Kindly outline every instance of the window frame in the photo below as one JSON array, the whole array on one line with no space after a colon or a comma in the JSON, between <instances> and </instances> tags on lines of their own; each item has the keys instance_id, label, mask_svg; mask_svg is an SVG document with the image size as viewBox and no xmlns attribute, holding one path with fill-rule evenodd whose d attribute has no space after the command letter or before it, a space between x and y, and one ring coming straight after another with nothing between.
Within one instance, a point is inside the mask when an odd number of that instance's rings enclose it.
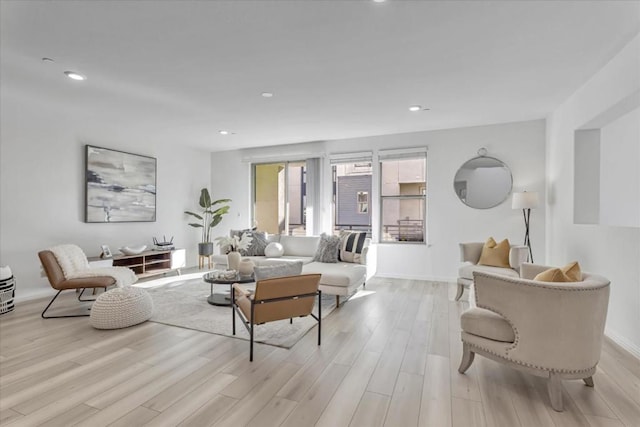
<instances>
[{"instance_id":1,"label":"window frame","mask_svg":"<svg viewBox=\"0 0 640 427\"><path fill-rule=\"evenodd\" d=\"M378 158L378 168L379 208L378 241L379 244L404 245L428 245L428 236L427 225L428 221L427 176L427 164L426 147L422 149L380 150ZM384 232L385 228L384 219L384 200L422 200L421 209L423 213L422 226L422 241L410 240L384 240ZM390 161L400 161L402 160L422 160L424 163L424 181L419 182L420 190L420 194L410 195L383 195L383 163ZM398 225L399 233L401 225ZM399 222L404 220L397 220Z\"/></svg>"}]
</instances>

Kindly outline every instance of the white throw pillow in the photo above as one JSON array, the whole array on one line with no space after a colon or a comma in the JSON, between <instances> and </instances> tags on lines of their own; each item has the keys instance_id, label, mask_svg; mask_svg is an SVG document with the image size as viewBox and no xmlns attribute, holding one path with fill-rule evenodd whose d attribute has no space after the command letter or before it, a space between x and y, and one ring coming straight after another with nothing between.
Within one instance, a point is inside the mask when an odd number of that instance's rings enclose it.
<instances>
[{"instance_id":1,"label":"white throw pillow","mask_svg":"<svg viewBox=\"0 0 640 427\"><path fill-rule=\"evenodd\" d=\"M273 278L296 276L301 274L303 265L302 261L293 261L291 262L285 262L280 264L263 266L255 266L254 269L255 280L258 281Z\"/></svg>"},{"instance_id":2,"label":"white throw pillow","mask_svg":"<svg viewBox=\"0 0 640 427\"><path fill-rule=\"evenodd\" d=\"M271 242L265 247L264 252L265 256L271 258L277 258L283 256L284 252L284 248L283 248L282 244L281 244L277 242Z\"/></svg>"}]
</instances>

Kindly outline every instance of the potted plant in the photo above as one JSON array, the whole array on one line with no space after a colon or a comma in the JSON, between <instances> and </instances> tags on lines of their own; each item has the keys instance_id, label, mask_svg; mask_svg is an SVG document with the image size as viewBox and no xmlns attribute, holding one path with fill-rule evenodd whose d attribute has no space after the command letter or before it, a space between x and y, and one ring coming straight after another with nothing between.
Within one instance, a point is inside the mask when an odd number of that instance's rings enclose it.
<instances>
[{"instance_id":1,"label":"potted plant","mask_svg":"<svg viewBox=\"0 0 640 427\"><path fill-rule=\"evenodd\" d=\"M185 211L185 213L200 220L200 222L189 223L190 226L202 229L202 241L198 244L199 255L206 256L213 254L213 243L210 238L211 229L220 223L224 215L229 212L230 206L226 205L213 209L217 205L231 202L231 199L221 199L212 201L209 192L207 188L202 188L199 200L199 205L202 209L202 213L196 213L189 211Z\"/></svg>"}]
</instances>

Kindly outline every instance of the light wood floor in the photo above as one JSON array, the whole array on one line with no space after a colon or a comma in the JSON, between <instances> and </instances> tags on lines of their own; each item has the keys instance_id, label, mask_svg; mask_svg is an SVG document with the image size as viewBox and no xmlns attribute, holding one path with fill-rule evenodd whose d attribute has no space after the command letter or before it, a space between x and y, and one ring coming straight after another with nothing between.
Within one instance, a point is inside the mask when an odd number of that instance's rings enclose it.
<instances>
[{"instance_id":1,"label":"light wood floor","mask_svg":"<svg viewBox=\"0 0 640 427\"><path fill-rule=\"evenodd\" d=\"M44 425L49 426L211 426L414 426L605 426L640 426L640 362L609 342L605 343L593 390L579 381L564 381L565 412L559 414L550 408L544 380L515 371L478 356L466 376L456 372L460 359L459 316L467 303L453 301L453 285L431 282L374 278L361 293L330 315L323 324L323 345L317 348L315 328L290 350L258 345L254 363L248 363L248 342L149 322L125 330L101 331L90 328L87 318L41 320L39 314L47 300L32 301L18 306L15 312L0 317L0 426ZM75 295L69 291L62 303L76 307Z\"/></svg>"}]
</instances>

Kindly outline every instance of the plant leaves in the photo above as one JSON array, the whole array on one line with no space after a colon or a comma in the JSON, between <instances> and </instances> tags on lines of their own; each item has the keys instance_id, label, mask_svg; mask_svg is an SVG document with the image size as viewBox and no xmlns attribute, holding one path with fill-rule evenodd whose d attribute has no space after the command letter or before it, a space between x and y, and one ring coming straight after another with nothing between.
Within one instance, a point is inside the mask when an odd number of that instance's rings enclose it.
<instances>
[{"instance_id":1,"label":"plant leaves","mask_svg":"<svg viewBox=\"0 0 640 427\"><path fill-rule=\"evenodd\" d=\"M194 223L189 223L188 225L192 226L193 227L199 228L203 228L203 225L202 224Z\"/></svg>"},{"instance_id":2,"label":"plant leaves","mask_svg":"<svg viewBox=\"0 0 640 427\"><path fill-rule=\"evenodd\" d=\"M209 192L207 188L203 188L201 191L200 199L199 201L199 205L203 208L207 208L211 207L212 203L211 202L211 198Z\"/></svg>"},{"instance_id":3,"label":"plant leaves","mask_svg":"<svg viewBox=\"0 0 640 427\"><path fill-rule=\"evenodd\" d=\"M233 200L229 199L220 199L215 201L214 201L210 204L213 205L214 205L222 203L229 203Z\"/></svg>"},{"instance_id":4,"label":"plant leaves","mask_svg":"<svg viewBox=\"0 0 640 427\"><path fill-rule=\"evenodd\" d=\"M201 220L204 218L200 215L189 211L185 211L184 213L190 215L191 215Z\"/></svg>"},{"instance_id":5,"label":"plant leaves","mask_svg":"<svg viewBox=\"0 0 640 427\"><path fill-rule=\"evenodd\" d=\"M220 215L220 216L226 214L227 214L230 208L229 206L224 206L222 207L221 207L212 212L212 214L217 216Z\"/></svg>"}]
</instances>

